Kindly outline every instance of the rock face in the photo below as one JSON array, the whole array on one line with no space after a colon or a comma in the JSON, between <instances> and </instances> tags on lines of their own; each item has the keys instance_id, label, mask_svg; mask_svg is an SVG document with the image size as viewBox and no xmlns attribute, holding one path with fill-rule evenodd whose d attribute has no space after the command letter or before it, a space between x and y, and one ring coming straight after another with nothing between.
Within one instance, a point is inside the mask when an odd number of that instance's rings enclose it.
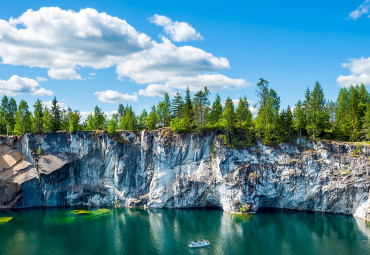
<instances>
[{"instance_id":1,"label":"rock face","mask_svg":"<svg viewBox=\"0 0 370 255\"><path fill-rule=\"evenodd\" d=\"M259 144L242 149L228 148L222 144L222 140L212 133L201 135L179 135L167 129L156 131L144 131L140 133L121 132L112 138L105 133L79 132L75 134L63 133L54 133L38 135L28 134L22 137L0 137L0 208L19 208L39 206L67 206L77 205L110 206L119 201L119 206L139 206L156 208L219 207L226 211L235 212L245 204L249 204L253 212L262 207L270 207L349 214L363 218L370 217L370 202L369 195L370 181L369 164L370 148L366 146L360 147L347 143L301 140L294 143L270 147ZM41 155L34 152L40 147Z\"/></svg>"}]
</instances>

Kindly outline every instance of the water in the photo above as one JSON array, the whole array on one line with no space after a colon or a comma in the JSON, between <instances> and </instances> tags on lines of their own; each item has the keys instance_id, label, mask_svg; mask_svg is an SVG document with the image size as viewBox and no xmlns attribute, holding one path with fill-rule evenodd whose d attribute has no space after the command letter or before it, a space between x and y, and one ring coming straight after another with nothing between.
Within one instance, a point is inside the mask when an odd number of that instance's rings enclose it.
<instances>
[{"instance_id":1,"label":"water","mask_svg":"<svg viewBox=\"0 0 370 255\"><path fill-rule=\"evenodd\" d=\"M234 216L218 210L170 210L115 209L91 212L72 212L72 209L56 209L38 210L26 210L1 212L0 217L13 217L9 222L0 222L0 254L51 254L55 255L60 254L168 254L269 254L332 254L336 255L345 254L370 254L370 226L363 221L348 216L304 213L265 213L254 215L252 217ZM211 248L190 249L186 246L193 240L204 239L211 241Z\"/></svg>"}]
</instances>

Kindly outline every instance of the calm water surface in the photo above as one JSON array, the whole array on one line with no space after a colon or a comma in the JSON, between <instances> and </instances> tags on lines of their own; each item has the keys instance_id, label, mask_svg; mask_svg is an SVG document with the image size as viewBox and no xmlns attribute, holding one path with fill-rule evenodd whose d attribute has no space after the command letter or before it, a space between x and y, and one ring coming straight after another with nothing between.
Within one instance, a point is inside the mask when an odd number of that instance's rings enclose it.
<instances>
[{"instance_id":1,"label":"calm water surface","mask_svg":"<svg viewBox=\"0 0 370 255\"><path fill-rule=\"evenodd\" d=\"M169 210L112 209L114 210L72 212L72 209L57 209L37 210L31 210L0 212L0 217L14 217L6 223L0 221L0 254L54 254L171 254L283 254L325 254L338 255L342 254L361 255L370 254L370 225L361 220L345 216L335 215L300 213L264 213L247 217L235 216L216 210ZM192 241L204 238L210 240L212 248L191 249L186 246Z\"/></svg>"}]
</instances>

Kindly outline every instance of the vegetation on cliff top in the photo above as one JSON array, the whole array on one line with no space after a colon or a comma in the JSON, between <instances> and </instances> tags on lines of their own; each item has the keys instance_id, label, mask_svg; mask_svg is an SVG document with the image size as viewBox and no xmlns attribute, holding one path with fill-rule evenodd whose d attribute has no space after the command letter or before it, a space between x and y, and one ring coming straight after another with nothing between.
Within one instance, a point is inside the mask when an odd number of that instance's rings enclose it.
<instances>
[{"instance_id":1,"label":"vegetation on cliff top","mask_svg":"<svg viewBox=\"0 0 370 255\"><path fill-rule=\"evenodd\" d=\"M52 102L50 109L43 106L42 101L38 99L33 106L34 108L32 114L26 101L21 100L18 106L14 98L3 97L0 106L0 133L20 135L27 133L37 133L54 132L62 130L72 132L79 130L108 130L110 135L114 135L117 129L135 131L146 129L152 130L162 127L171 127L173 131L181 133L211 131L219 131L227 144L242 145L251 145L255 139L259 139L268 145L290 140L294 138L305 136L315 139L320 138L335 139L349 141L370 140L370 95L363 84L340 89L336 102L326 101L321 85L317 82L312 91L308 87L305 93L303 101L299 100L293 108L280 109L280 98L275 90L269 88L269 82L261 78L257 88L258 99L256 116L252 115L247 97L240 98L235 107L233 99L227 98L225 104L222 106L220 95L216 96L215 101L211 104L209 100L210 93L207 87L191 96L188 88L184 97L178 91L172 100L166 92L163 100L153 107L149 113L144 109L140 115L135 114L131 106L119 104L118 111L109 120L102 110L97 106L85 121L81 122L80 113L71 109L61 109L56 98Z\"/></svg>"}]
</instances>

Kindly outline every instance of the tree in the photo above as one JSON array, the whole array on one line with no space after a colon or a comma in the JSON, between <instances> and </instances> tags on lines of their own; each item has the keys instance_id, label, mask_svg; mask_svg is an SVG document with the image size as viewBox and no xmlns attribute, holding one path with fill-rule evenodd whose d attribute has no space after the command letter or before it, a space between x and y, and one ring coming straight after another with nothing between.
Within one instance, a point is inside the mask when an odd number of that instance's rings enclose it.
<instances>
[{"instance_id":1,"label":"tree","mask_svg":"<svg viewBox=\"0 0 370 255\"><path fill-rule=\"evenodd\" d=\"M42 122L42 128L43 132L53 132L53 118L48 108L46 107L44 107Z\"/></svg>"},{"instance_id":2,"label":"tree","mask_svg":"<svg viewBox=\"0 0 370 255\"><path fill-rule=\"evenodd\" d=\"M27 101L21 100L17 111L15 115L15 120L14 133L17 135L23 135L32 131L32 117L28 107Z\"/></svg>"},{"instance_id":3,"label":"tree","mask_svg":"<svg viewBox=\"0 0 370 255\"><path fill-rule=\"evenodd\" d=\"M315 139L320 136L321 133L330 127L329 122L329 114L326 110L326 104L323 91L321 85L317 81L314 88L314 89L311 93L306 96L307 108L306 110L307 114L307 123L306 125L307 131L311 138Z\"/></svg>"},{"instance_id":4,"label":"tree","mask_svg":"<svg viewBox=\"0 0 370 255\"><path fill-rule=\"evenodd\" d=\"M350 137L349 135L350 140L355 141L359 140L361 136L362 128L362 120L361 111L359 105L361 101L360 100L360 95L357 87L351 86L349 89L348 111L348 123L350 131Z\"/></svg>"},{"instance_id":5,"label":"tree","mask_svg":"<svg viewBox=\"0 0 370 255\"><path fill-rule=\"evenodd\" d=\"M5 134L7 133L8 117L7 108L8 110L9 101L8 97L5 95L4 95L1 101L0 110L0 132L1 134Z\"/></svg>"},{"instance_id":6,"label":"tree","mask_svg":"<svg viewBox=\"0 0 370 255\"><path fill-rule=\"evenodd\" d=\"M142 129L146 128L146 124L145 123L146 119L148 116L148 114L146 110L144 108L138 119L138 129L140 130L144 130Z\"/></svg>"},{"instance_id":7,"label":"tree","mask_svg":"<svg viewBox=\"0 0 370 255\"><path fill-rule=\"evenodd\" d=\"M34 107L33 122L33 132L37 133L39 134L43 132L43 111L43 105L41 100L39 99L37 99L37 100L33 106Z\"/></svg>"},{"instance_id":8,"label":"tree","mask_svg":"<svg viewBox=\"0 0 370 255\"><path fill-rule=\"evenodd\" d=\"M157 108L158 125L162 127L167 127L170 125L171 117L171 105L168 93L166 91L164 101L159 102Z\"/></svg>"},{"instance_id":9,"label":"tree","mask_svg":"<svg viewBox=\"0 0 370 255\"><path fill-rule=\"evenodd\" d=\"M178 90L171 104L171 107L172 117L175 118L181 119L183 116L184 107L184 103L180 93Z\"/></svg>"},{"instance_id":10,"label":"tree","mask_svg":"<svg viewBox=\"0 0 370 255\"><path fill-rule=\"evenodd\" d=\"M93 118L94 122L94 128L97 130L102 130L106 129L106 116L102 110L102 109L95 105Z\"/></svg>"},{"instance_id":11,"label":"tree","mask_svg":"<svg viewBox=\"0 0 370 255\"><path fill-rule=\"evenodd\" d=\"M15 116L17 109L17 104L14 98L10 98L8 106L6 111L7 113L7 129L9 133L12 132L13 132L15 123Z\"/></svg>"},{"instance_id":12,"label":"tree","mask_svg":"<svg viewBox=\"0 0 370 255\"><path fill-rule=\"evenodd\" d=\"M229 143L231 142L234 131L236 120L236 118L234 110L234 106L232 100L228 97L226 100L225 105L224 112L223 110L222 116L220 121L220 125L225 132L227 137L227 142Z\"/></svg>"},{"instance_id":13,"label":"tree","mask_svg":"<svg viewBox=\"0 0 370 255\"><path fill-rule=\"evenodd\" d=\"M72 133L76 132L77 131L79 127L80 115L79 111L73 111L75 112L70 111L69 114L69 132Z\"/></svg>"},{"instance_id":14,"label":"tree","mask_svg":"<svg viewBox=\"0 0 370 255\"><path fill-rule=\"evenodd\" d=\"M294 116L293 125L294 129L296 130L300 139L302 136L302 130L305 128L306 124L306 120L305 113L303 107L302 102L299 100L294 109L293 118Z\"/></svg>"},{"instance_id":15,"label":"tree","mask_svg":"<svg viewBox=\"0 0 370 255\"><path fill-rule=\"evenodd\" d=\"M124 115L125 111L125 106L124 108L123 104L119 104L118 111L118 121L120 122Z\"/></svg>"},{"instance_id":16,"label":"tree","mask_svg":"<svg viewBox=\"0 0 370 255\"><path fill-rule=\"evenodd\" d=\"M214 128L219 121L221 117L223 111L221 103L221 99L219 95L217 94L214 102L212 105L210 113L208 117L209 126Z\"/></svg>"},{"instance_id":17,"label":"tree","mask_svg":"<svg viewBox=\"0 0 370 255\"><path fill-rule=\"evenodd\" d=\"M137 122L135 114L133 111L131 106L126 106L124 115L120 123L120 128L124 130L128 130L132 131L137 130Z\"/></svg>"},{"instance_id":18,"label":"tree","mask_svg":"<svg viewBox=\"0 0 370 255\"><path fill-rule=\"evenodd\" d=\"M239 98L238 106L235 112L236 116L236 119L239 126L241 127L243 122L245 121L250 117L251 113L249 109L249 105L248 101L246 97L242 98Z\"/></svg>"},{"instance_id":19,"label":"tree","mask_svg":"<svg viewBox=\"0 0 370 255\"><path fill-rule=\"evenodd\" d=\"M61 113L59 105L57 100L55 96L52 102L51 112L52 118L52 132L55 132L61 129Z\"/></svg>"},{"instance_id":20,"label":"tree","mask_svg":"<svg viewBox=\"0 0 370 255\"><path fill-rule=\"evenodd\" d=\"M193 111L192 104L191 100L189 87L187 87L185 98L184 113L183 117L184 121L185 129L187 132L190 132L192 128L193 122Z\"/></svg>"},{"instance_id":21,"label":"tree","mask_svg":"<svg viewBox=\"0 0 370 255\"><path fill-rule=\"evenodd\" d=\"M158 117L157 113L156 108L155 106L152 106L152 110L151 111L147 117L145 123L146 127L150 130L152 130L156 129L158 121Z\"/></svg>"},{"instance_id":22,"label":"tree","mask_svg":"<svg viewBox=\"0 0 370 255\"><path fill-rule=\"evenodd\" d=\"M109 121L108 128L108 134L112 136L112 135L116 134L116 131L118 127L116 120L113 118L112 117Z\"/></svg>"},{"instance_id":23,"label":"tree","mask_svg":"<svg viewBox=\"0 0 370 255\"><path fill-rule=\"evenodd\" d=\"M346 141L349 137L350 131L350 127L348 121L348 115L349 97L348 90L345 88L341 88L336 102L336 115L334 125L334 133L336 138L345 139Z\"/></svg>"},{"instance_id":24,"label":"tree","mask_svg":"<svg viewBox=\"0 0 370 255\"><path fill-rule=\"evenodd\" d=\"M367 103L367 110L363 120L364 124L363 125L363 130L364 138L368 140L370 140L370 103Z\"/></svg>"},{"instance_id":25,"label":"tree","mask_svg":"<svg viewBox=\"0 0 370 255\"><path fill-rule=\"evenodd\" d=\"M197 92L194 96L193 102L194 110L194 115L195 123L198 127L203 128L205 124L206 120L206 116L208 112L208 108L210 103L208 98L210 93L207 87L205 86L203 91L201 90Z\"/></svg>"}]
</instances>

